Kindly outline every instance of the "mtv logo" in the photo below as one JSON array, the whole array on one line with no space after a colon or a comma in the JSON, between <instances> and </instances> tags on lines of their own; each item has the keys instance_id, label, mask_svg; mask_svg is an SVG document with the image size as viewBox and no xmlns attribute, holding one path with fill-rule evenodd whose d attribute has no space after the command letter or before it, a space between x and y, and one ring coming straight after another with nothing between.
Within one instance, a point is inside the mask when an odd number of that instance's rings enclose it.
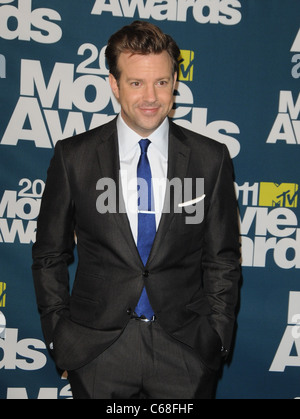
<instances>
[{"instance_id":1,"label":"mtv logo","mask_svg":"<svg viewBox=\"0 0 300 419\"><path fill-rule=\"evenodd\" d=\"M193 81L194 69L194 51L186 50L181 50L181 53L179 63L179 81Z\"/></svg>"},{"instance_id":2,"label":"mtv logo","mask_svg":"<svg viewBox=\"0 0 300 419\"><path fill-rule=\"evenodd\" d=\"M6 303L6 283L0 282L0 307L3 308L5 307Z\"/></svg>"},{"instance_id":3,"label":"mtv logo","mask_svg":"<svg viewBox=\"0 0 300 419\"><path fill-rule=\"evenodd\" d=\"M270 207L276 207L297 208L298 204L298 192L299 188L298 184L290 183L284 183L278 184L274 183L262 182L260 184L259 202L259 206Z\"/></svg>"}]
</instances>

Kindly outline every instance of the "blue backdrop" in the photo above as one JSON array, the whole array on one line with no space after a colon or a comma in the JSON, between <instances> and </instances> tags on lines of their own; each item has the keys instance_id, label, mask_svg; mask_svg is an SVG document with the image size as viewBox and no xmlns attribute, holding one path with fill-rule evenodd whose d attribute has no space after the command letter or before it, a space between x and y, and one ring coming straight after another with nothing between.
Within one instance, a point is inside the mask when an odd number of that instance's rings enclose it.
<instances>
[{"instance_id":1,"label":"blue backdrop","mask_svg":"<svg viewBox=\"0 0 300 419\"><path fill-rule=\"evenodd\" d=\"M300 218L298 197L300 144L300 100L299 89L300 67L300 0L163 0L0 0L0 399L25 398L68 398L72 396L67 380L58 373L46 350L40 327L31 275L31 248L35 238L36 223L47 169L57 141L106 122L118 112L119 108L110 91L104 53L107 40L111 34L134 19L148 20L158 25L177 40L182 52L180 81L176 93L176 108L171 115L178 123L227 144L234 162L241 218L241 236L243 247L243 280L234 352L229 367L225 366L217 393L217 399L264 398L300 398L299 376L300 370Z\"/></svg>"}]
</instances>

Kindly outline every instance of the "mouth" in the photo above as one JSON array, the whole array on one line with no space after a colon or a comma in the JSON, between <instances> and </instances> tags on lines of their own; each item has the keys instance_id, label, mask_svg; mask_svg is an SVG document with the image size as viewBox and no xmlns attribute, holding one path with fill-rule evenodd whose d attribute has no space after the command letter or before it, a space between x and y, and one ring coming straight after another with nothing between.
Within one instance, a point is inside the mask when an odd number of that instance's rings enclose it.
<instances>
[{"instance_id":1,"label":"mouth","mask_svg":"<svg viewBox=\"0 0 300 419\"><path fill-rule=\"evenodd\" d=\"M147 116L152 116L157 114L160 108L158 107L140 107L139 109L141 113Z\"/></svg>"}]
</instances>

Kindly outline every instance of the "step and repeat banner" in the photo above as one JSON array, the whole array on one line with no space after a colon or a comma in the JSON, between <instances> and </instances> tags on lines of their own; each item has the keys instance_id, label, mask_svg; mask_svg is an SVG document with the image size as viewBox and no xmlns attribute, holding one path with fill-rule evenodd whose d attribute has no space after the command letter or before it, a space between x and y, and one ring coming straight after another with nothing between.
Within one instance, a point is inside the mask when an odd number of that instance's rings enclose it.
<instances>
[{"instance_id":1,"label":"step and repeat banner","mask_svg":"<svg viewBox=\"0 0 300 419\"><path fill-rule=\"evenodd\" d=\"M300 0L0 0L0 399L66 399L72 397L69 384L63 373L57 370L45 347L36 306L31 270L31 249L35 239L37 218L49 163L57 141L88 130L112 119L120 109L110 90L104 53L109 36L123 26L137 19L149 21L158 25L177 40L182 52L180 79L175 93L176 104L171 116L177 123L226 144L233 159L236 175L236 188L240 210L243 276L234 351L229 365L224 367L217 392L217 399L300 398L300 204L299 200L300 162ZM69 271L73 278L77 260Z\"/></svg>"}]
</instances>

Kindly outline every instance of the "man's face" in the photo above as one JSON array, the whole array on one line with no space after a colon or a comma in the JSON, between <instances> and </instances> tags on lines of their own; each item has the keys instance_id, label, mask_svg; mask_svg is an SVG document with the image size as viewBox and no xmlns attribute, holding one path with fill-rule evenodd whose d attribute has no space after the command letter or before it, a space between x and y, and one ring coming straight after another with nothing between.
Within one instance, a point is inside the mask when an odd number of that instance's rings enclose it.
<instances>
[{"instance_id":1,"label":"man's face","mask_svg":"<svg viewBox=\"0 0 300 419\"><path fill-rule=\"evenodd\" d=\"M120 76L119 83L110 73L110 83L113 91L121 106L121 114L127 125L140 135L142 138L146 138L159 127L172 108L174 100L173 92L175 87L176 79L172 73L172 62L168 53L165 51L160 54L155 54L143 55L127 53L121 53L118 63L118 68L120 72Z\"/></svg>"}]
</instances>

